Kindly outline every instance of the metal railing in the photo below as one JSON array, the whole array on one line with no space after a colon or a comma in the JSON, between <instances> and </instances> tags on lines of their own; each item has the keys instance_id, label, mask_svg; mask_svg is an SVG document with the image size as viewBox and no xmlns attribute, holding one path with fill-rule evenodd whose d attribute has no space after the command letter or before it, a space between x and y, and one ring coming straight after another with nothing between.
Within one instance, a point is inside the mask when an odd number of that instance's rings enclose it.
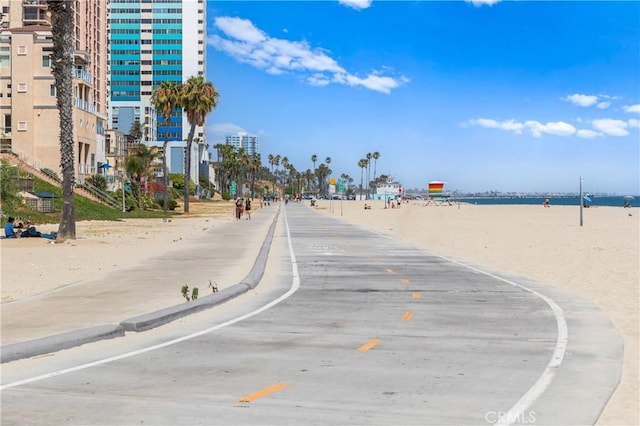
<instances>
[{"instance_id":1,"label":"metal railing","mask_svg":"<svg viewBox=\"0 0 640 426\"><path fill-rule=\"evenodd\" d=\"M105 204L111 207L118 209L122 208L122 204L120 200L117 199L108 193L96 187L85 181L76 183L76 188L80 188L88 192L96 198Z\"/></svg>"},{"instance_id":2,"label":"metal railing","mask_svg":"<svg viewBox=\"0 0 640 426\"><path fill-rule=\"evenodd\" d=\"M60 184L62 184L62 180L56 172L48 168L41 168L40 170L42 173L56 182Z\"/></svg>"}]
</instances>

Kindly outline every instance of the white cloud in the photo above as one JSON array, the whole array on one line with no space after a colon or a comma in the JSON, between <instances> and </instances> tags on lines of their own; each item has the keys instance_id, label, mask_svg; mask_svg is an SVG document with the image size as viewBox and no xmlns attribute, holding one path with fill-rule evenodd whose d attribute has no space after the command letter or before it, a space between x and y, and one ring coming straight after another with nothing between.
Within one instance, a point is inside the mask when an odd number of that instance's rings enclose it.
<instances>
[{"instance_id":1,"label":"white cloud","mask_svg":"<svg viewBox=\"0 0 640 426\"><path fill-rule=\"evenodd\" d=\"M215 25L227 35L239 41L255 44L263 41L267 39L266 35L258 29L248 20L226 17L215 18Z\"/></svg>"},{"instance_id":2,"label":"white cloud","mask_svg":"<svg viewBox=\"0 0 640 426\"><path fill-rule=\"evenodd\" d=\"M579 106L586 107L594 105L598 102L598 96L594 95L574 94L565 97L564 100L565 100Z\"/></svg>"},{"instance_id":3,"label":"white cloud","mask_svg":"<svg viewBox=\"0 0 640 426\"><path fill-rule=\"evenodd\" d=\"M636 104L634 105L630 105L623 107L623 110L628 113L640 113L640 104Z\"/></svg>"},{"instance_id":4,"label":"white cloud","mask_svg":"<svg viewBox=\"0 0 640 426\"><path fill-rule=\"evenodd\" d=\"M507 131L512 131L517 134L521 134L524 128L523 124L512 119L500 122L492 119L480 118L469 120L469 124L476 125L487 128L495 128Z\"/></svg>"},{"instance_id":5,"label":"white cloud","mask_svg":"<svg viewBox=\"0 0 640 426\"><path fill-rule=\"evenodd\" d=\"M584 138L592 139L597 137L601 135L601 134L595 131L586 129L581 129L576 132L577 137Z\"/></svg>"},{"instance_id":6,"label":"white cloud","mask_svg":"<svg viewBox=\"0 0 640 426\"><path fill-rule=\"evenodd\" d=\"M592 126L597 130L608 135L613 136L625 136L629 134L627 128L629 124L626 121L614 119L598 119L592 121Z\"/></svg>"},{"instance_id":7,"label":"white cloud","mask_svg":"<svg viewBox=\"0 0 640 426\"><path fill-rule=\"evenodd\" d=\"M590 122L594 130L586 129L577 129L572 124L562 121L557 121L544 123L534 120L529 120L521 122L512 119L504 121L499 121L488 118L478 118L476 119L471 119L461 125L465 126L469 125L497 129L514 132L516 134L522 134L525 129L528 129L534 137L538 138L546 134L561 136L570 136L574 135L581 138L593 138L607 136L625 136L629 135L628 128L640 128L640 119L633 118L628 120L608 119L598 119ZM580 118L577 122L584 122Z\"/></svg>"},{"instance_id":8,"label":"white cloud","mask_svg":"<svg viewBox=\"0 0 640 426\"><path fill-rule=\"evenodd\" d=\"M491 6L501 1L502 0L464 0L468 3L472 3L474 6L479 7L484 5Z\"/></svg>"},{"instance_id":9,"label":"white cloud","mask_svg":"<svg viewBox=\"0 0 640 426\"><path fill-rule=\"evenodd\" d=\"M531 131L534 137L541 137L543 133L552 134L562 136L569 136L576 133L576 128L572 125L568 123L560 121L556 122L550 122L543 124L534 120L530 120L525 122L525 124Z\"/></svg>"},{"instance_id":10,"label":"white cloud","mask_svg":"<svg viewBox=\"0 0 640 426\"><path fill-rule=\"evenodd\" d=\"M383 76L379 71L374 71L363 77L352 74L339 65L323 48L312 48L306 41L292 41L270 37L254 26L252 22L245 19L233 17L218 17L213 20L215 25L224 35L213 35L208 37L208 44L217 49L225 52L240 62L249 64L270 74L279 74L292 73L300 75L310 84L320 86L335 83L362 87L382 93L388 94L394 89L408 83L409 79L402 77Z\"/></svg>"},{"instance_id":11,"label":"white cloud","mask_svg":"<svg viewBox=\"0 0 640 426\"><path fill-rule=\"evenodd\" d=\"M365 9L370 7L372 2L371 0L338 0L340 4L359 10Z\"/></svg>"},{"instance_id":12,"label":"white cloud","mask_svg":"<svg viewBox=\"0 0 640 426\"><path fill-rule=\"evenodd\" d=\"M608 108L611 104L611 102L605 101L597 103L597 107L600 109L604 109Z\"/></svg>"},{"instance_id":13,"label":"white cloud","mask_svg":"<svg viewBox=\"0 0 640 426\"><path fill-rule=\"evenodd\" d=\"M232 123L218 123L207 126L208 134L216 137L224 137L230 135L234 135L241 131L245 131L243 127L239 125Z\"/></svg>"}]
</instances>

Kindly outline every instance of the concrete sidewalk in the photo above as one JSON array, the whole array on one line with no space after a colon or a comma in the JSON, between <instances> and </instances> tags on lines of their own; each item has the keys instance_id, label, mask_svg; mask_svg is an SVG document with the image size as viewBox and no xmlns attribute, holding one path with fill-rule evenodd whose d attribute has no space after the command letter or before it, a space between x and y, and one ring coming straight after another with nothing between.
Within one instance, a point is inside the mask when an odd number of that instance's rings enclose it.
<instances>
[{"instance_id":1,"label":"concrete sidewalk","mask_svg":"<svg viewBox=\"0 0 640 426\"><path fill-rule=\"evenodd\" d=\"M249 221L230 221L206 232L189 242L188 247L151 259L135 267L123 269L96 280L87 280L52 292L2 305L0 359L2 363L52 352L107 338L122 336L127 331L142 331L156 327L178 318L222 303L255 287L262 277L279 212L279 205L258 210ZM198 300L185 302L180 293L181 287L186 283L201 290ZM208 286L210 281L220 280L224 276L224 282L232 283L214 294Z\"/></svg>"}]
</instances>

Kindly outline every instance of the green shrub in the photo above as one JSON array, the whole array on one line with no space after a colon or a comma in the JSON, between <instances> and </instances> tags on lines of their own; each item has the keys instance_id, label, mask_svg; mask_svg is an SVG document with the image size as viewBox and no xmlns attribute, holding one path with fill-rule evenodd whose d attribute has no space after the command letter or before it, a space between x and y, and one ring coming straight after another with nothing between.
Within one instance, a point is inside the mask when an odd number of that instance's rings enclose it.
<instances>
[{"instance_id":1,"label":"green shrub","mask_svg":"<svg viewBox=\"0 0 640 426\"><path fill-rule=\"evenodd\" d=\"M174 189L179 192L183 194L185 189L184 178L184 174L169 174L169 178L172 183ZM190 181L189 184L189 194L194 195L196 186L195 183Z\"/></svg>"},{"instance_id":2,"label":"green shrub","mask_svg":"<svg viewBox=\"0 0 640 426\"><path fill-rule=\"evenodd\" d=\"M103 191L107 191L107 180L105 176L96 174L98 175L93 175L87 178L86 181L91 185Z\"/></svg>"},{"instance_id":3,"label":"green shrub","mask_svg":"<svg viewBox=\"0 0 640 426\"><path fill-rule=\"evenodd\" d=\"M11 205L15 205L19 204L19 198L17 194L19 191L19 171L17 167L10 165L8 161L2 160L0 164L0 200L3 204Z\"/></svg>"}]
</instances>

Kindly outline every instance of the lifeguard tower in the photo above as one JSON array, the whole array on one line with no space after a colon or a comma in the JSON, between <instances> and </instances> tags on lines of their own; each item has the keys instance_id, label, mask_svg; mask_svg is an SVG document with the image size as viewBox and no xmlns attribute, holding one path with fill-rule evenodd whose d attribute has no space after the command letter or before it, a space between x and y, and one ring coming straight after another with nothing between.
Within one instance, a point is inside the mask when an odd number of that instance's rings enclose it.
<instances>
[{"instance_id":1,"label":"lifeguard tower","mask_svg":"<svg viewBox=\"0 0 640 426\"><path fill-rule=\"evenodd\" d=\"M450 194L444 191L445 182L439 181L433 181L428 183L428 197L426 205L428 205L432 203L438 206L447 203L448 205L452 205L450 198Z\"/></svg>"}]
</instances>

